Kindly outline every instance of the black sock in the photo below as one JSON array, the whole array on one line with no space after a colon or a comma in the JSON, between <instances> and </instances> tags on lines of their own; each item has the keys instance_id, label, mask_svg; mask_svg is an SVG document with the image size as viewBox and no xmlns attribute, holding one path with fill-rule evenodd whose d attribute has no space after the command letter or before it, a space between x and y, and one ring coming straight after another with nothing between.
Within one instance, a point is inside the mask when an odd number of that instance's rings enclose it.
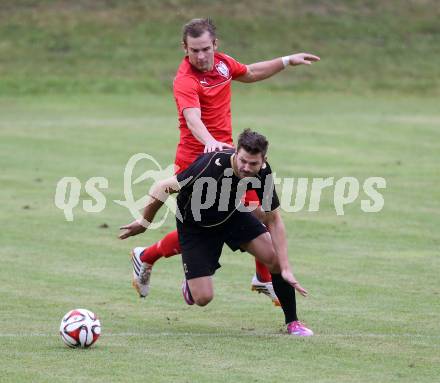
<instances>
[{"instance_id":1,"label":"black sock","mask_svg":"<svg viewBox=\"0 0 440 383\"><path fill-rule=\"evenodd\" d=\"M285 316L285 320L286 324L299 319L297 317L296 308L295 289L288 283L282 278L281 274L271 274L272 278L272 282L274 290L278 298L282 308Z\"/></svg>"}]
</instances>

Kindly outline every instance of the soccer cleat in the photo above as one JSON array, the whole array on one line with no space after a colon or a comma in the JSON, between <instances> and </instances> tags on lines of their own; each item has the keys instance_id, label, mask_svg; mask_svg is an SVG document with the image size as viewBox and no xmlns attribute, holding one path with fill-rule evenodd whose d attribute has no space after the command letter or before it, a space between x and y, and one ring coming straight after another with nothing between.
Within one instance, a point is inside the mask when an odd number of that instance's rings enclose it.
<instances>
[{"instance_id":1,"label":"soccer cleat","mask_svg":"<svg viewBox=\"0 0 440 383\"><path fill-rule=\"evenodd\" d=\"M294 322L290 322L287 326L287 331L289 335L293 335L297 336L306 337L314 335L313 331L306 327L304 324L299 321L292 321Z\"/></svg>"},{"instance_id":2,"label":"soccer cleat","mask_svg":"<svg viewBox=\"0 0 440 383\"><path fill-rule=\"evenodd\" d=\"M279 301L274 291L273 287L272 282L260 282L255 274L254 275L251 284L251 290L260 293L262 293L270 298L275 306L281 306Z\"/></svg>"},{"instance_id":3,"label":"soccer cleat","mask_svg":"<svg viewBox=\"0 0 440 383\"><path fill-rule=\"evenodd\" d=\"M148 295L150 286L150 280L152 269L152 265L141 261L140 257L145 248L143 247L137 247L132 250L131 254L131 258L133 267L133 271L132 284L138 293L141 298L144 298Z\"/></svg>"},{"instance_id":4,"label":"soccer cleat","mask_svg":"<svg viewBox=\"0 0 440 383\"><path fill-rule=\"evenodd\" d=\"M195 303L193 299L186 279L184 279L182 283L182 294L185 301L188 305L194 305L194 303Z\"/></svg>"}]
</instances>

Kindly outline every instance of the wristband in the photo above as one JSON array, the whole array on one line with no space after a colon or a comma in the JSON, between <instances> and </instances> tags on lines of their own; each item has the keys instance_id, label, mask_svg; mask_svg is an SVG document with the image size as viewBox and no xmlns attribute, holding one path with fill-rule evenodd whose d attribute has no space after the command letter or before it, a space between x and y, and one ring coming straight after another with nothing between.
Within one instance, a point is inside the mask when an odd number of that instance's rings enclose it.
<instances>
[{"instance_id":1,"label":"wristband","mask_svg":"<svg viewBox=\"0 0 440 383\"><path fill-rule=\"evenodd\" d=\"M136 220L136 222L140 225L146 229L148 228L151 223L144 218L142 217Z\"/></svg>"},{"instance_id":2,"label":"wristband","mask_svg":"<svg viewBox=\"0 0 440 383\"><path fill-rule=\"evenodd\" d=\"M284 66L284 68L288 66L289 64L290 66L290 56L285 56L281 58L282 60L282 62Z\"/></svg>"}]
</instances>

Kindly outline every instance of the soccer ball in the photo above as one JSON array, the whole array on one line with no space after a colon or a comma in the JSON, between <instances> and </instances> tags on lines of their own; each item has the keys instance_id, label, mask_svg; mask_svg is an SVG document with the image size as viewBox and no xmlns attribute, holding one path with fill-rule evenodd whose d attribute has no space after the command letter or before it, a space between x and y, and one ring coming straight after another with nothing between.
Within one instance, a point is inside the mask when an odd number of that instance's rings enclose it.
<instances>
[{"instance_id":1,"label":"soccer ball","mask_svg":"<svg viewBox=\"0 0 440 383\"><path fill-rule=\"evenodd\" d=\"M94 344L100 336L101 330L101 325L99 320L94 312L84 309L75 309L70 311L62 318L60 326L60 334L62 339L66 345L72 348L87 348Z\"/></svg>"}]
</instances>

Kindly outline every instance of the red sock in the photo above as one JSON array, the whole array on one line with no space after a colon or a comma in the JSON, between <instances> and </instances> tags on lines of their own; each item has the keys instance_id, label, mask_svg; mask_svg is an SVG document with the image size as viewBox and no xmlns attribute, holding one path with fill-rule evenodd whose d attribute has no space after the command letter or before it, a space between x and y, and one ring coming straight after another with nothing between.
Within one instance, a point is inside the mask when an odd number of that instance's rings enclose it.
<instances>
[{"instance_id":1,"label":"red sock","mask_svg":"<svg viewBox=\"0 0 440 383\"><path fill-rule=\"evenodd\" d=\"M167 258L178 254L181 252L180 245L178 237L178 233L176 229L175 231L169 233L159 241L144 250L143 254L140 257L141 261L153 265L156 261L162 257L166 257Z\"/></svg>"},{"instance_id":2,"label":"red sock","mask_svg":"<svg viewBox=\"0 0 440 383\"><path fill-rule=\"evenodd\" d=\"M257 277L260 282L271 282L272 280L271 275L267 266L255 259L256 269L256 273Z\"/></svg>"},{"instance_id":3,"label":"red sock","mask_svg":"<svg viewBox=\"0 0 440 383\"><path fill-rule=\"evenodd\" d=\"M255 259L256 269L256 273L257 277L260 282L271 282L272 280L270 272L268 268L262 263ZM243 197L245 206L250 206L255 205L260 206L261 204L259 200L258 196L255 190L248 190Z\"/></svg>"}]
</instances>

